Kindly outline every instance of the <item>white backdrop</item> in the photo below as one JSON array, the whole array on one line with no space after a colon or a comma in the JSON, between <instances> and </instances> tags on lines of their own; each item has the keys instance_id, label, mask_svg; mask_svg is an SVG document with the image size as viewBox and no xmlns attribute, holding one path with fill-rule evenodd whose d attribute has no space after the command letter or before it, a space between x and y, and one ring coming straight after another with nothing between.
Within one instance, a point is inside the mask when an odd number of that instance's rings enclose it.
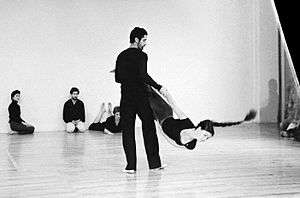
<instances>
[{"instance_id":1,"label":"white backdrop","mask_svg":"<svg viewBox=\"0 0 300 198\"><path fill-rule=\"evenodd\" d=\"M256 95L259 83L255 76L257 71L252 67L257 67L255 60L256 39L255 28L257 21L254 16L255 12L252 0L192 0L188 1L180 0L175 1L171 0L160 1L154 0L141 1L137 0L126 1L120 0L109 1L103 0L30 0L24 1L10 0L2 0L0 8L0 65L1 69L0 102L0 132L6 132L8 128L8 115L7 108L10 102L10 94L12 90L17 89L21 90L22 98L21 106L23 119L35 125L38 131L62 130L64 125L62 119L62 108L72 86L80 88L80 97L85 103L87 119L87 123L92 122L99 109L101 103L110 101L115 105L119 103L120 95L119 85L114 82L114 75L108 72L114 68L115 60L119 52L123 50L129 46L129 34L132 28L136 26L144 27L148 32L148 45L145 49L149 56L148 69L149 74L159 83L167 87L182 108L191 118L195 122L205 118L211 118L219 120L233 120L241 118L247 110L253 107L259 108Z\"/></svg>"}]
</instances>

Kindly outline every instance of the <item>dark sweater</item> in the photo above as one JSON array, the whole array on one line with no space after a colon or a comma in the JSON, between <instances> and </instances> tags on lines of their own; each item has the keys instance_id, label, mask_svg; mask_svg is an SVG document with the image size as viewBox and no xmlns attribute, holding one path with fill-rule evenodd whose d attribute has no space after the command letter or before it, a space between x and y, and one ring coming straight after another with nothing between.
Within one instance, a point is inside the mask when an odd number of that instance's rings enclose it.
<instances>
[{"instance_id":1,"label":"dark sweater","mask_svg":"<svg viewBox=\"0 0 300 198\"><path fill-rule=\"evenodd\" d=\"M122 131L121 128L120 121L117 126L115 122L115 117L113 116L111 116L107 118L105 124L105 128L111 132L114 133L118 133Z\"/></svg>"},{"instance_id":2,"label":"dark sweater","mask_svg":"<svg viewBox=\"0 0 300 198\"><path fill-rule=\"evenodd\" d=\"M84 104L81 100L77 99L76 103L74 105L71 99L69 99L69 100L65 102L63 110L63 118L64 122L69 123L67 122L71 122L74 120L79 120L83 122L85 122L85 111Z\"/></svg>"},{"instance_id":3,"label":"dark sweater","mask_svg":"<svg viewBox=\"0 0 300 198\"><path fill-rule=\"evenodd\" d=\"M148 75L147 70L147 63L148 59L147 54L142 51L142 50L135 48L128 48L119 54L116 63L115 76L115 80L117 83L121 83L121 87L132 88L141 88L146 91L145 87L145 85L149 85L153 87L159 91L162 86L158 84Z\"/></svg>"},{"instance_id":4,"label":"dark sweater","mask_svg":"<svg viewBox=\"0 0 300 198\"><path fill-rule=\"evenodd\" d=\"M21 112L20 107L17 101L13 100L9 106L8 108L9 114L9 123L13 122L20 123L25 122L21 117Z\"/></svg>"},{"instance_id":5,"label":"dark sweater","mask_svg":"<svg viewBox=\"0 0 300 198\"><path fill-rule=\"evenodd\" d=\"M179 145L183 145L181 141L181 137L180 134L182 130L187 129L194 129L195 127L194 125L189 118L183 119L174 119L173 117L169 117L163 121L162 126L163 131L167 136L173 140Z\"/></svg>"}]
</instances>

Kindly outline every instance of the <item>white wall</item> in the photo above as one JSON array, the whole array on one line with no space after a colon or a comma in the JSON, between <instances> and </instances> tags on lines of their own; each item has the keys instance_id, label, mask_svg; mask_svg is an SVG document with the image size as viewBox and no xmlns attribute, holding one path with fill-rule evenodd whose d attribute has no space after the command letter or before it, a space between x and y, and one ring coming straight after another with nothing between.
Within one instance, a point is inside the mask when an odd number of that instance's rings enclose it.
<instances>
[{"instance_id":1,"label":"white wall","mask_svg":"<svg viewBox=\"0 0 300 198\"><path fill-rule=\"evenodd\" d=\"M134 26L144 27L148 31L149 44L145 49L149 57L148 69L151 76L158 82L166 86L182 108L195 122L205 118L212 118L218 120L233 120L241 118L247 110L253 107L258 109L257 91L260 81L255 78L256 72L255 50L256 44L255 39L256 33L253 0L193 0L187 1L179 0L175 1L169 0L162 1L152 0L145 1L135 0L127 1L117 0L113 1L97 0L29 0L25 1L9 0L2 0L0 8L0 64L1 70L0 77L1 81L0 90L0 132L6 132L8 118L7 107L10 102L10 92L15 89L20 89L22 93L22 117L35 125L38 131L63 130L62 107L72 86L77 86L80 90L80 97L85 102L87 114L87 121L91 122L96 114L102 101L111 101L116 105L119 101L119 85L114 82L113 75L107 72L114 68L115 59L119 52L128 47L129 33Z\"/></svg>"},{"instance_id":2,"label":"white wall","mask_svg":"<svg viewBox=\"0 0 300 198\"><path fill-rule=\"evenodd\" d=\"M271 2L274 0L262 1L256 0L257 3L256 16L258 18L256 31L257 33L256 39L257 38L256 52L257 62L258 71L256 76L259 80L259 85L257 91L256 89L259 102L259 122L264 123L277 122L278 109L279 95L279 81L278 50L278 41L277 24L275 18L275 14Z\"/></svg>"}]
</instances>

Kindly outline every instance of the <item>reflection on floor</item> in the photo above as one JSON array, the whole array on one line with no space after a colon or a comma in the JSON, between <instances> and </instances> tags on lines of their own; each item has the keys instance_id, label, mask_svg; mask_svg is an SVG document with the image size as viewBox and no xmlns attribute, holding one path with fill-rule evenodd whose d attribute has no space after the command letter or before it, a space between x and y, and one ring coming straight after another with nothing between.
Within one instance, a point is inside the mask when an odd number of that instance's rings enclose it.
<instances>
[{"instance_id":1,"label":"reflection on floor","mask_svg":"<svg viewBox=\"0 0 300 198\"><path fill-rule=\"evenodd\" d=\"M120 171L124 168L124 156L121 143L121 135L106 135L99 132L89 131L85 133L69 134L61 131L40 133L25 136L0 134L0 197L131 197L246 197L257 196L300 197L300 143L287 139L280 138L276 125L244 125L239 127L221 128L216 129L216 136L204 143L198 144L195 150L191 151L172 146L159 134L161 160L169 166L165 170L154 172L148 170L140 128L137 130L138 172L134 175L128 175Z\"/></svg>"}]
</instances>

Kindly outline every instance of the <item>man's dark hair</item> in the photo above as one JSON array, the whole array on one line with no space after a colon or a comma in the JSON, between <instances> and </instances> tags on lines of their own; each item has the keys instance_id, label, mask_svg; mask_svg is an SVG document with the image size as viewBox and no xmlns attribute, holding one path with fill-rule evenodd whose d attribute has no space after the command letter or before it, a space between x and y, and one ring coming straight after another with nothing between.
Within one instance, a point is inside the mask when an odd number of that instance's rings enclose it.
<instances>
[{"instance_id":1,"label":"man's dark hair","mask_svg":"<svg viewBox=\"0 0 300 198\"><path fill-rule=\"evenodd\" d=\"M79 89L75 87L72 87L70 91L70 94L73 94L73 92L78 92L79 95Z\"/></svg>"},{"instance_id":2,"label":"man's dark hair","mask_svg":"<svg viewBox=\"0 0 300 198\"><path fill-rule=\"evenodd\" d=\"M16 94L20 94L20 91L18 90L14 90L11 94L11 100L13 100L13 98Z\"/></svg>"},{"instance_id":3,"label":"man's dark hair","mask_svg":"<svg viewBox=\"0 0 300 198\"><path fill-rule=\"evenodd\" d=\"M120 108L121 107L117 106L115 108L114 106L113 113L114 114L118 112L120 112Z\"/></svg>"},{"instance_id":4,"label":"man's dark hair","mask_svg":"<svg viewBox=\"0 0 300 198\"><path fill-rule=\"evenodd\" d=\"M136 27L131 31L130 36L130 43L134 43L135 42L135 38L138 38L140 40L146 35L148 35L147 31L143 28L137 27Z\"/></svg>"}]
</instances>

